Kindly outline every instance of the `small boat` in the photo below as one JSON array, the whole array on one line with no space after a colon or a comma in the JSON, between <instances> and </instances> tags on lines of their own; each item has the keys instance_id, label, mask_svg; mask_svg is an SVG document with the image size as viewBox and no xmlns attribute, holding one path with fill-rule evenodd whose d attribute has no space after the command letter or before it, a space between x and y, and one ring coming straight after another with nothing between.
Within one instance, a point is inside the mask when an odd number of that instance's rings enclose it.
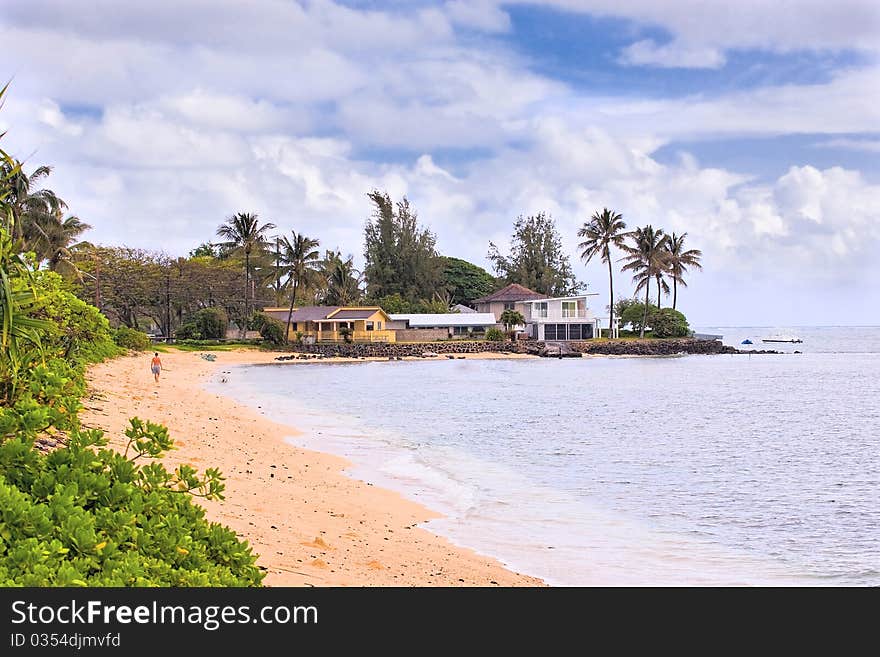
<instances>
[{"instance_id":1,"label":"small boat","mask_svg":"<svg viewBox=\"0 0 880 657\"><path fill-rule=\"evenodd\" d=\"M772 335L766 338L762 338L762 342L767 343L801 343L804 341L802 339L796 336L784 334L775 334L777 335Z\"/></svg>"},{"instance_id":2,"label":"small boat","mask_svg":"<svg viewBox=\"0 0 880 657\"><path fill-rule=\"evenodd\" d=\"M742 345L752 345L753 343L750 339L746 339L741 342Z\"/></svg>"}]
</instances>

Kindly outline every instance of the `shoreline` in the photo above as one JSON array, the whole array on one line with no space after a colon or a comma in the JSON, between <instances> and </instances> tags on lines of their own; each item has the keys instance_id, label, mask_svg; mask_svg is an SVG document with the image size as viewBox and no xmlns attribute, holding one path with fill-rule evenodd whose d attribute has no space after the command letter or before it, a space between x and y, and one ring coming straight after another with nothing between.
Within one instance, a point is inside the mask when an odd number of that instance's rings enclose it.
<instances>
[{"instance_id":1,"label":"shoreline","mask_svg":"<svg viewBox=\"0 0 880 657\"><path fill-rule=\"evenodd\" d=\"M513 572L495 559L462 547L417 525L442 515L389 490L355 479L346 473L352 464L338 456L294 447L284 438L302 433L294 427L278 424L232 399L206 391L203 384L225 366L275 364L277 353L246 350L213 352L215 361L202 359L199 352L171 351L161 354L165 371L158 386L149 374L149 356L142 354L125 356L91 367L87 375L88 392L81 415L82 426L104 429L114 449L123 446L122 432L131 416L167 425L176 448L162 459L170 468L185 462L200 470L218 466L226 480L225 501L195 500L205 508L209 519L229 526L260 555L258 564L266 570L266 586L543 586L541 579ZM535 358L524 354L467 354L469 358ZM324 358L319 362L363 362L367 359ZM288 361L292 365L315 361Z\"/></svg>"}]
</instances>

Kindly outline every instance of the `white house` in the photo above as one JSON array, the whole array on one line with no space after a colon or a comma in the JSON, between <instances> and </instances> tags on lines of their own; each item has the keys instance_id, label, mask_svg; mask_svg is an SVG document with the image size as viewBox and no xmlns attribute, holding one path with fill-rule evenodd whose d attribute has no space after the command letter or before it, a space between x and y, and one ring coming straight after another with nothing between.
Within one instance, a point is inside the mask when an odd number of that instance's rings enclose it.
<instances>
[{"instance_id":1,"label":"white house","mask_svg":"<svg viewBox=\"0 0 880 657\"><path fill-rule=\"evenodd\" d=\"M412 341L446 339L455 337L482 336L487 328L496 326L497 322L493 313L444 313L390 314L387 328L397 332L397 341Z\"/></svg>"},{"instance_id":2,"label":"white house","mask_svg":"<svg viewBox=\"0 0 880 657\"><path fill-rule=\"evenodd\" d=\"M572 296L531 300L522 302L525 311L523 315L526 321L526 331L529 337L541 341L566 341L591 339L599 336L599 321L588 307L587 296L598 296L598 294L585 294Z\"/></svg>"}]
</instances>

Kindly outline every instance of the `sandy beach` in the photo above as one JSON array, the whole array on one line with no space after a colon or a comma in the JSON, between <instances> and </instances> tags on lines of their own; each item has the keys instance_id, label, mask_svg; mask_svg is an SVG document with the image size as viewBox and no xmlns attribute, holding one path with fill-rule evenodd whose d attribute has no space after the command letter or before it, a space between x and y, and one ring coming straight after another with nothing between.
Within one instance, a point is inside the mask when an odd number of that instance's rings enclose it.
<instances>
[{"instance_id":1,"label":"sandy beach","mask_svg":"<svg viewBox=\"0 0 880 657\"><path fill-rule=\"evenodd\" d=\"M393 492L345 476L346 460L334 456L296 448L283 439L297 433L296 428L273 423L255 411L203 389L205 381L221 368L238 364L271 363L277 354L251 350L213 352L217 359L211 363L194 352L172 351L161 354L164 370L160 383L155 384L149 370L151 353L126 356L93 367L88 373L89 391L81 416L84 425L104 429L114 446L123 445L122 432L131 416L167 425L177 448L164 458L169 467L186 462L199 469L218 467L226 478L226 501L203 502L210 519L228 525L252 545L267 573L265 585L286 586L539 586L541 580L507 570L500 562L468 550L417 526L438 514ZM286 367L309 367L313 361L288 361ZM481 354L468 357L512 357L508 355Z\"/></svg>"}]
</instances>

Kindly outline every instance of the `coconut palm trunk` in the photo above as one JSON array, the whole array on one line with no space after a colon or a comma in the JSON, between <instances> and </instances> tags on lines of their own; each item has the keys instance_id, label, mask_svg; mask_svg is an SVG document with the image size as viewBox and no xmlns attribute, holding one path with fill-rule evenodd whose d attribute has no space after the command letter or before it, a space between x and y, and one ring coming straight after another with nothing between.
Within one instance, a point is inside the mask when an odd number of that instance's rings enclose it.
<instances>
[{"instance_id":1,"label":"coconut palm trunk","mask_svg":"<svg viewBox=\"0 0 880 657\"><path fill-rule=\"evenodd\" d=\"M674 311L676 309L677 299L677 280L674 276L673 279L673 305L672 307Z\"/></svg>"},{"instance_id":2,"label":"coconut palm trunk","mask_svg":"<svg viewBox=\"0 0 880 657\"><path fill-rule=\"evenodd\" d=\"M662 293L661 284L661 275L657 273L656 280L657 278L658 299L658 303L657 305L658 309L661 308L661 291Z\"/></svg>"},{"instance_id":3,"label":"coconut palm trunk","mask_svg":"<svg viewBox=\"0 0 880 657\"><path fill-rule=\"evenodd\" d=\"M289 336L292 319L292 316L295 304L296 296L298 285L298 280L294 278L292 293L286 325L285 334L285 339L289 340Z\"/></svg>"},{"instance_id":4,"label":"coconut palm trunk","mask_svg":"<svg viewBox=\"0 0 880 657\"><path fill-rule=\"evenodd\" d=\"M646 279L646 292L644 308L643 317L643 321L640 328L640 338L644 338L645 326L647 321L648 313L649 297L650 279L649 275Z\"/></svg>"},{"instance_id":5,"label":"coconut palm trunk","mask_svg":"<svg viewBox=\"0 0 880 657\"><path fill-rule=\"evenodd\" d=\"M614 306L613 283L613 279L611 259L609 256L608 260L609 282L609 328L608 337L609 339L613 337L614 317Z\"/></svg>"}]
</instances>

